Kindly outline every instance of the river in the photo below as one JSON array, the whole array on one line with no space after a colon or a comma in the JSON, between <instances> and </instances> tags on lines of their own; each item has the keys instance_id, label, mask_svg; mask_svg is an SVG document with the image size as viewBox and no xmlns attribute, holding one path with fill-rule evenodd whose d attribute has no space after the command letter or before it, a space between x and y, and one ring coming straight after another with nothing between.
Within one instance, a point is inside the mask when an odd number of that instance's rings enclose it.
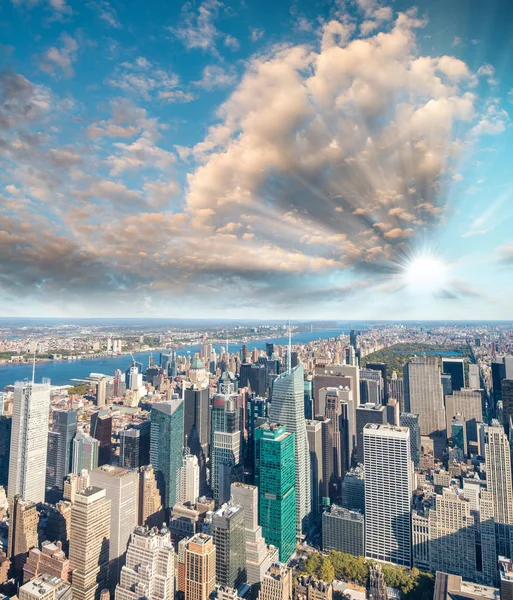
<instances>
[{"instance_id":1,"label":"river","mask_svg":"<svg viewBox=\"0 0 513 600\"><path fill-rule=\"evenodd\" d=\"M50 378L52 385L64 385L72 383L72 379L85 379L92 373L102 373L108 375L113 375L116 369L126 370L131 363L132 359L129 355L88 358L71 361L66 360L60 361L51 361L36 363L36 381L40 381L42 377ZM0 365L0 390L16 381L23 380L32 376L32 364L10 364ZM335 329L303 332L293 337L293 344L302 344L320 339L339 336L343 333L347 334L349 330ZM265 349L266 343L273 343L277 345L284 345L288 343L288 337L281 337L277 338L246 342L250 351L254 348L261 350ZM150 354L153 354L155 363L159 361L160 351L134 353L135 360L147 367ZM177 354L182 355L199 351L200 345L187 346L177 350ZM241 349L242 343L229 344L229 351L232 353ZM217 344L213 347L218 351L221 346L226 344Z\"/></svg>"}]
</instances>

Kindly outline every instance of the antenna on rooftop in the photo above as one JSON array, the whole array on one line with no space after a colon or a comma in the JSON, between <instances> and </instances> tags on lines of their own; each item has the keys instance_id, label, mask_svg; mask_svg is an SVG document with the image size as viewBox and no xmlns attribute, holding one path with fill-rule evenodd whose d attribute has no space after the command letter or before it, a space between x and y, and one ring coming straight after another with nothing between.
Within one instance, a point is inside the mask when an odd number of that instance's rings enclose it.
<instances>
[{"instance_id":1,"label":"antenna on rooftop","mask_svg":"<svg viewBox=\"0 0 513 600\"><path fill-rule=\"evenodd\" d=\"M291 372L291 353L292 349L291 338L291 331L290 320L289 318L288 325L288 344L287 365L287 370Z\"/></svg>"},{"instance_id":2,"label":"antenna on rooftop","mask_svg":"<svg viewBox=\"0 0 513 600\"><path fill-rule=\"evenodd\" d=\"M35 367L36 357L37 341L34 347L33 357L32 374L32 385L34 385L35 381Z\"/></svg>"}]
</instances>

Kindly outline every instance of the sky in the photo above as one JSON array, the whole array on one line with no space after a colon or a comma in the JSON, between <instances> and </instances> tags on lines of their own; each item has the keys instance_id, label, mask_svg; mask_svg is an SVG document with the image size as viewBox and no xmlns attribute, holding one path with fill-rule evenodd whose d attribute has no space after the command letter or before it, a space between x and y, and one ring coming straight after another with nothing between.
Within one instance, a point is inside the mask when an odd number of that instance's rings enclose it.
<instances>
[{"instance_id":1,"label":"sky","mask_svg":"<svg viewBox=\"0 0 513 600\"><path fill-rule=\"evenodd\" d=\"M513 139L511 121L513 106L513 4L507 0L425 0L421 2L365 0L124 0L5 0L0 3L0 316L357 319L513 319Z\"/></svg>"}]
</instances>

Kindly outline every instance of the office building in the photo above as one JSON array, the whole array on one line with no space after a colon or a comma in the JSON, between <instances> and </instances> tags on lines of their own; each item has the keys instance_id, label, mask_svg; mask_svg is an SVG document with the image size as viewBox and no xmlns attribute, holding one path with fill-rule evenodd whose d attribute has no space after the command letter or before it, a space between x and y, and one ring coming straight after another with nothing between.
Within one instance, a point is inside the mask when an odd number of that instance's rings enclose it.
<instances>
[{"instance_id":1,"label":"office building","mask_svg":"<svg viewBox=\"0 0 513 600\"><path fill-rule=\"evenodd\" d=\"M476 569L476 531L474 517L471 513L470 502L464 495L450 489L444 489L441 495L436 496L436 509L429 512L430 564L432 571L441 571L461 576L465 579L475 580L477 576Z\"/></svg>"},{"instance_id":2,"label":"office building","mask_svg":"<svg viewBox=\"0 0 513 600\"><path fill-rule=\"evenodd\" d=\"M451 375L451 380L452 388L453 392L458 391L465 387L465 370L464 366L465 364L464 359L460 359L442 358L442 373Z\"/></svg>"},{"instance_id":3,"label":"office building","mask_svg":"<svg viewBox=\"0 0 513 600\"><path fill-rule=\"evenodd\" d=\"M90 484L95 487L105 489L106 497L110 502L110 532L109 557L111 572L111 581L117 582L130 536L137 524L138 518L137 512L138 475L136 471L110 465L104 465L90 472Z\"/></svg>"},{"instance_id":4,"label":"office building","mask_svg":"<svg viewBox=\"0 0 513 600\"><path fill-rule=\"evenodd\" d=\"M190 453L189 449L185 447L182 459L182 465L180 469L180 488L179 503L189 503L194 504L200 495L200 471L197 457Z\"/></svg>"},{"instance_id":5,"label":"office building","mask_svg":"<svg viewBox=\"0 0 513 600\"><path fill-rule=\"evenodd\" d=\"M182 399L177 397L165 402L153 403L151 411L151 436L150 457L151 463L156 472L157 480L164 506L168 510L178 501L180 490L180 469L182 461L184 414L184 404Z\"/></svg>"},{"instance_id":6,"label":"office building","mask_svg":"<svg viewBox=\"0 0 513 600\"><path fill-rule=\"evenodd\" d=\"M105 490L91 486L76 495L75 502L71 510L70 551L69 556L72 573L72 590L73 600L99 600L101 589L108 587L109 567L110 506L110 502L107 498Z\"/></svg>"},{"instance_id":7,"label":"office building","mask_svg":"<svg viewBox=\"0 0 513 600\"><path fill-rule=\"evenodd\" d=\"M231 485L231 494L234 503L242 506L244 513L246 549L246 577L249 585L256 585L260 583L265 573L269 568L272 563L278 560L278 549L273 546L267 546L262 535L262 529L258 524L259 504L258 499L259 489L255 486L237 482Z\"/></svg>"},{"instance_id":8,"label":"office building","mask_svg":"<svg viewBox=\"0 0 513 600\"><path fill-rule=\"evenodd\" d=\"M11 417L0 415L0 486L1 486L7 489L9 472L10 449L11 443L12 419Z\"/></svg>"},{"instance_id":9,"label":"office building","mask_svg":"<svg viewBox=\"0 0 513 600\"><path fill-rule=\"evenodd\" d=\"M433 600L499 600L499 589L482 585L471 582L463 581L461 576L445 573L440 571L436 573ZM500 595L501 600L504 598Z\"/></svg>"},{"instance_id":10,"label":"office building","mask_svg":"<svg viewBox=\"0 0 513 600\"><path fill-rule=\"evenodd\" d=\"M77 475L79 475L84 471L90 471L98 467L99 446L100 442L93 437L86 434L82 431L78 431L75 436L72 443L72 472Z\"/></svg>"},{"instance_id":11,"label":"office building","mask_svg":"<svg viewBox=\"0 0 513 600\"><path fill-rule=\"evenodd\" d=\"M446 429L444 402L444 397L437 358L432 356L418 358L406 364L404 368L404 384L405 406L404 412L419 414L419 423L421 431L421 436L428 438L432 445L435 457L441 457L445 449Z\"/></svg>"},{"instance_id":12,"label":"office building","mask_svg":"<svg viewBox=\"0 0 513 600\"><path fill-rule=\"evenodd\" d=\"M510 421L513 417L513 378L509 379L507 378L502 380L501 386L502 390L502 401L503 423L507 434L510 430Z\"/></svg>"},{"instance_id":13,"label":"office building","mask_svg":"<svg viewBox=\"0 0 513 600\"><path fill-rule=\"evenodd\" d=\"M399 404L397 400L392 397L386 405L386 414L387 424L391 425L400 426L400 409Z\"/></svg>"},{"instance_id":14,"label":"office building","mask_svg":"<svg viewBox=\"0 0 513 600\"><path fill-rule=\"evenodd\" d=\"M72 505L74 502L76 493L82 491L89 486L89 473L87 470L83 470L80 475L74 473L70 473L64 480L63 493L63 499L70 502Z\"/></svg>"},{"instance_id":15,"label":"office building","mask_svg":"<svg viewBox=\"0 0 513 600\"><path fill-rule=\"evenodd\" d=\"M404 412L404 382L402 378L398 378L397 373L394 371L392 374L389 384L389 398L393 398L397 399L400 408L400 412Z\"/></svg>"},{"instance_id":16,"label":"office building","mask_svg":"<svg viewBox=\"0 0 513 600\"><path fill-rule=\"evenodd\" d=\"M365 552L365 535L364 516L358 511L353 511L333 504L329 509L325 510L322 515L322 547L324 552L333 550L357 556L364 556Z\"/></svg>"},{"instance_id":17,"label":"office building","mask_svg":"<svg viewBox=\"0 0 513 600\"><path fill-rule=\"evenodd\" d=\"M244 510L239 504L225 504L215 512L212 519L213 541L216 548L216 584L227 586L237 589L246 581L246 550L245 527Z\"/></svg>"},{"instance_id":18,"label":"office building","mask_svg":"<svg viewBox=\"0 0 513 600\"><path fill-rule=\"evenodd\" d=\"M389 562L406 567L411 567L411 535L410 508L414 484L414 473L411 458L410 432L408 428L374 424L367 424L364 429L365 489L365 554L367 558Z\"/></svg>"},{"instance_id":19,"label":"office building","mask_svg":"<svg viewBox=\"0 0 513 600\"><path fill-rule=\"evenodd\" d=\"M488 428L488 439L485 449L487 488L492 494L493 502L493 515L495 523L497 548L499 555L506 556L510 555L510 531L513 524L513 492L511 468L510 448L508 439L501 425L497 421L493 421Z\"/></svg>"},{"instance_id":20,"label":"office building","mask_svg":"<svg viewBox=\"0 0 513 600\"><path fill-rule=\"evenodd\" d=\"M294 434L287 432L285 425L273 424L264 424L255 430L255 481L259 489L259 512L263 535L267 543L278 548L280 562L287 562L296 547L296 466Z\"/></svg>"},{"instance_id":21,"label":"office building","mask_svg":"<svg viewBox=\"0 0 513 600\"><path fill-rule=\"evenodd\" d=\"M47 487L55 487L63 491L64 479L72 470L72 460L73 440L77 432L77 412L69 410L54 410L52 416L52 429L49 434L47 460L47 470L46 483Z\"/></svg>"},{"instance_id":22,"label":"office building","mask_svg":"<svg viewBox=\"0 0 513 600\"><path fill-rule=\"evenodd\" d=\"M98 411L91 414L91 436L99 441L98 454L98 466L102 466L110 462L110 455L112 443L112 417L109 412L109 409L101 409Z\"/></svg>"},{"instance_id":23,"label":"office building","mask_svg":"<svg viewBox=\"0 0 513 600\"><path fill-rule=\"evenodd\" d=\"M50 505L46 517L47 517L45 531L45 535L46 539L61 543L64 550L67 554L69 547L69 543L71 519L71 502L64 500L58 502L54 505Z\"/></svg>"},{"instance_id":24,"label":"office building","mask_svg":"<svg viewBox=\"0 0 513 600\"><path fill-rule=\"evenodd\" d=\"M51 574L43 574L29 581L20 587L18 594L19 600L72 600L72 593L70 584Z\"/></svg>"},{"instance_id":25,"label":"office building","mask_svg":"<svg viewBox=\"0 0 513 600\"><path fill-rule=\"evenodd\" d=\"M354 408L360 405L360 391L359 368L351 364L345 365L338 365L316 366L314 370L313 382L314 398L314 415L325 415L325 406L320 396L320 390L323 388L341 388L348 393L347 399L352 401Z\"/></svg>"},{"instance_id":26,"label":"office building","mask_svg":"<svg viewBox=\"0 0 513 600\"><path fill-rule=\"evenodd\" d=\"M184 545L184 576L185 600L208 600L216 585L216 550L211 536L199 533L187 540Z\"/></svg>"},{"instance_id":27,"label":"office building","mask_svg":"<svg viewBox=\"0 0 513 600\"><path fill-rule=\"evenodd\" d=\"M258 363L256 364L241 364L239 380L239 387L242 388L247 387L258 396L265 396L268 385L268 372L265 363Z\"/></svg>"},{"instance_id":28,"label":"office building","mask_svg":"<svg viewBox=\"0 0 513 600\"><path fill-rule=\"evenodd\" d=\"M120 431L120 466L127 468L136 469L149 464L150 460L149 456L151 435L151 423L147 421L132 427Z\"/></svg>"},{"instance_id":29,"label":"office building","mask_svg":"<svg viewBox=\"0 0 513 600\"><path fill-rule=\"evenodd\" d=\"M126 564L122 567L120 581L115 590L115 600L138 600L142 598L149 600L174 600L174 552L170 534L167 529L158 530L158 528L136 527L131 537L126 556Z\"/></svg>"},{"instance_id":30,"label":"office building","mask_svg":"<svg viewBox=\"0 0 513 600\"><path fill-rule=\"evenodd\" d=\"M259 595L257 600L292 600L292 594L293 590L292 585L292 570L283 564L273 563L263 578Z\"/></svg>"},{"instance_id":31,"label":"office building","mask_svg":"<svg viewBox=\"0 0 513 600\"><path fill-rule=\"evenodd\" d=\"M407 427L410 431L411 453L411 457L415 467L418 468L420 464L421 446L421 437L419 421L419 415L408 413L400 413L399 425L402 427Z\"/></svg>"},{"instance_id":32,"label":"office building","mask_svg":"<svg viewBox=\"0 0 513 600\"><path fill-rule=\"evenodd\" d=\"M107 379L103 377L97 381L96 390L96 396L95 403L98 408L102 408L106 406L107 386Z\"/></svg>"},{"instance_id":33,"label":"office building","mask_svg":"<svg viewBox=\"0 0 513 600\"><path fill-rule=\"evenodd\" d=\"M453 418L463 419L466 425L466 435L468 442L472 444L474 451L477 447L478 443L477 426L483 419L483 399L481 390L460 389L445 397L446 409L446 420L447 424L451 423Z\"/></svg>"},{"instance_id":34,"label":"office building","mask_svg":"<svg viewBox=\"0 0 513 600\"><path fill-rule=\"evenodd\" d=\"M189 447L192 455L193 454L198 458L198 462L200 469L200 493L204 494L207 490L207 484L206 465L209 457L210 433L210 394L209 387L199 387L194 383L190 388L186 388L184 392L184 438L183 442L184 446Z\"/></svg>"},{"instance_id":35,"label":"office building","mask_svg":"<svg viewBox=\"0 0 513 600\"><path fill-rule=\"evenodd\" d=\"M383 394L382 401L387 405L389 396L388 392L387 379L387 364L380 362L367 362L365 366L365 370L378 371L381 377L381 383Z\"/></svg>"},{"instance_id":36,"label":"office building","mask_svg":"<svg viewBox=\"0 0 513 600\"><path fill-rule=\"evenodd\" d=\"M7 558L11 561L13 568L17 574L21 574L30 549L34 547L38 547L38 529L39 517L35 503L23 500L19 495L9 499L9 513L10 517L8 534L7 553Z\"/></svg>"},{"instance_id":37,"label":"office building","mask_svg":"<svg viewBox=\"0 0 513 600\"><path fill-rule=\"evenodd\" d=\"M311 507L310 472L310 461L304 413L304 387L303 366L300 365L279 375L274 381L272 391L272 401L270 409L270 420L275 423L280 423L286 426L286 432L294 434L296 471L295 483L296 505L296 527L298 535L308 531Z\"/></svg>"},{"instance_id":38,"label":"office building","mask_svg":"<svg viewBox=\"0 0 513 600\"><path fill-rule=\"evenodd\" d=\"M50 382L37 383L16 382L14 386L12 425L8 485L8 496L12 498L17 495L21 496L24 500L37 503L44 501L45 493L48 435L48 428L50 405Z\"/></svg>"},{"instance_id":39,"label":"office building","mask_svg":"<svg viewBox=\"0 0 513 600\"><path fill-rule=\"evenodd\" d=\"M141 468L139 472L139 490L138 513L138 525L145 526L160 526L165 520L163 505L154 470L150 464Z\"/></svg>"},{"instance_id":40,"label":"office building","mask_svg":"<svg viewBox=\"0 0 513 600\"><path fill-rule=\"evenodd\" d=\"M62 543L58 541L57 543L46 541L42 544L41 550L35 547L29 551L28 557L23 569L23 581L26 582L42 575L47 575L59 578L63 581L70 582L71 576L70 563L65 554L62 548Z\"/></svg>"},{"instance_id":41,"label":"office building","mask_svg":"<svg viewBox=\"0 0 513 600\"><path fill-rule=\"evenodd\" d=\"M247 436L246 451L244 459L244 466L247 471L249 471L250 477L254 476L254 445L255 429L267 419L268 415L269 403L267 398L253 396L255 397L249 397L247 401L246 424Z\"/></svg>"},{"instance_id":42,"label":"office building","mask_svg":"<svg viewBox=\"0 0 513 600\"><path fill-rule=\"evenodd\" d=\"M213 496L218 506L230 500L230 485L235 478L234 473L241 460L242 421L241 414L238 404L238 395L233 393L233 384L222 384L223 392L214 395L212 403L212 417L211 430L212 434L211 451L211 485Z\"/></svg>"},{"instance_id":43,"label":"office building","mask_svg":"<svg viewBox=\"0 0 513 600\"><path fill-rule=\"evenodd\" d=\"M363 432L366 425L370 423L379 424L386 424L387 413L386 412L386 407L380 404L369 403L367 404L362 404L356 408L356 434L357 446L356 453L358 463L364 464L364 445Z\"/></svg>"},{"instance_id":44,"label":"office building","mask_svg":"<svg viewBox=\"0 0 513 600\"><path fill-rule=\"evenodd\" d=\"M384 383L382 379L380 371L369 369L365 369L361 368L359 373L360 379L360 403L363 404L369 403L378 404L384 404L383 399L384 395L383 391L384 387Z\"/></svg>"},{"instance_id":45,"label":"office building","mask_svg":"<svg viewBox=\"0 0 513 600\"><path fill-rule=\"evenodd\" d=\"M512 560L505 557L500 556L499 559L500 585L500 600L513 600L513 565Z\"/></svg>"},{"instance_id":46,"label":"office building","mask_svg":"<svg viewBox=\"0 0 513 600\"><path fill-rule=\"evenodd\" d=\"M468 373L469 383L468 387L471 389L479 389L481 388L479 368L479 365L474 363L470 363Z\"/></svg>"},{"instance_id":47,"label":"office building","mask_svg":"<svg viewBox=\"0 0 513 600\"><path fill-rule=\"evenodd\" d=\"M307 435L310 457L310 476L311 498L311 516L314 521L319 519L323 502L324 483L325 479L323 456L323 430L321 421L315 421L307 420L306 425ZM334 478L333 472L330 477Z\"/></svg>"},{"instance_id":48,"label":"office building","mask_svg":"<svg viewBox=\"0 0 513 600\"><path fill-rule=\"evenodd\" d=\"M365 479L363 466L357 466L349 471L345 476L342 483L342 488L341 503L343 507L352 510L358 511L364 514L365 510L365 494L364 490L365 486Z\"/></svg>"},{"instance_id":49,"label":"office building","mask_svg":"<svg viewBox=\"0 0 513 600\"><path fill-rule=\"evenodd\" d=\"M300 575L297 579L294 585L294 596L295 600L332 600L333 594L333 585L317 579L310 575Z\"/></svg>"}]
</instances>

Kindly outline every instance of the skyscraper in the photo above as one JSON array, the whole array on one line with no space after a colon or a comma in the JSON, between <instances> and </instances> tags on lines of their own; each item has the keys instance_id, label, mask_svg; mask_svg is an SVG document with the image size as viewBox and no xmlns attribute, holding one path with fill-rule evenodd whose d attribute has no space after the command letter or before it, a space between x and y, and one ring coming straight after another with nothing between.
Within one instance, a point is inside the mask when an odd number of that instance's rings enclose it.
<instances>
[{"instance_id":1,"label":"skyscraper","mask_svg":"<svg viewBox=\"0 0 513 600\"><path fill-rule=\"evenodd\" d=\"M53 442L53 451L48 453L47 483L47 487L54 486L63 491L64 478L72 471L72 458L73 440L77 431L77 412L69 410L55 410L53 413L53 421L52 430L49 435L49 447L51 437Z\"/></svg>"},{"instance_id":2,"label":"skyscraper","mask_svg":"<svg viewBox=\"0 0 513 600\"><path fill-rule=\"evenodd\" d=\"M354 408L360 404L360 392L359 369L356 365L343 364L345 365L338 365L316 366L314 370L313 384L314 392L314 415L325 415L325 407L322 400L319 395L321 389L330 387L341 388L348 393L347 399L352 401Z\"/></svg>"},{"instance_id":3,"label":"skyscraper","mask_svg":"<svg viewBox=\"0 0 513 600\"><path fill-rule=\"evenodd\" d=\"M76 494L75 501L71 511L70 546L69 556L72 573L72 588L73 600L99 600L101 590L108 585L109 565L110 508L110 502L107 498L105 490L91 486Z\"/></svg>"},{"instance_id":4,"label":"skyscraper","mask_svg":"<svg viewBox=\"0 0 513 600\"><path fill-rule=\"evenodd\" d=\"M0 416L0 486L7 488L8 483L11 440L12 422L12 418L7 416Z\"/></svg>"},{"instance_id":5,"label":"skyscraper","mask_svg":"<svg viewBox=\"0 0 513 600\"><path fill-rule=\"evenodd\" d=\"M209 457L210 433L210 392L209 387L199 387L195 383L189 388L185 389L184 394L184 437L183 444L190 448L192 454L197 457L200 469L200 483L201 493L205 493L207 484L206 467L207 461Z\"/></svg>"},{"instance_id":6,"label":"skyscraper","mask_svg":"<svg viewBox=\"0 0 513 600\"><path fill-rule=\"evenodd\" d=\"M246 581L246 548L244 510L239 504L225 504L214 513L212 520L213 541L216 548L216 581L218 585L228 586L237 589Z\"/></svg>"},{"instance_id":7,"label":"skyscraper","mask_svg":"<svg viewBox=\"0 0 513 600\"><path fill-rule=\"evenodd\" d=\"M182 460L182 465L180 469L180 493L179 502L184 503L189 503L194 504L200 495L200 470L198 464L198 460L196 456L190 453L188 448L185 448Z\"/></svg>"},{"instance_id":8,"label":"skyscraper","mask_svg":"<svg viewBox=\"0 0 513 600\"><path fill-rule=\"evenodd\" d=\"M464 364L464 359L442 358L442 372L451 376L452 390L454 391L458 391L465 387Z\"/></svg>"},{"instance_id":9,"label":"skyscraper","mask_svg":"<svg viewBox=\"0 0 513 600\"><path fill-rule=\"evenodd\" d=\"M110 502L110 533L109 558L112 583L117 582L130 536L137 524L138 517L137 512L138 472L110 465L104 465L90 472L90 484L95 487L105 489L106 497Z\"/></svg>"},{"instance_id":10,"label":"skyscraper","mask_svg":"<svg viewBox=\"0 0 513 600\"><path fill-rule=\"evenodd\" d=\"M474 451L478 444L477 424L483 420L483 403L482 392L479 390L462 389L459 391L455 391L451 394L446 396L445 400L446 406L446 421L448 425L454 417L462 418L466 426L466 436L469 443L472 442Z\"/></svg>"},{"instance_id":11,"label":"skyscraper","mask_svg":"<svg viewBox=\"0 0 513 600\"><path fill-rule=\"evenodd\" d=\"M415 359L404 366L404 384L405 406L404 412L419 414L419 423L421 431L421 435L431 439L435 457L440 457L445 449L446 429L443 391L440 376L440 371L436 357L426 357Z\"/></svg>"},{"instance_id":12,"label":"skyscraper","mask_svg":"<svg viewBox=\"0 0 513 600\"><path fill-rule=\"evenodd\" d=\"M408 427L410 431L411 453L411 457L415 467L417 469L420 463L421 443L421 438L419 422L419 415L408 413L400 413L400 427Z\"/></svg>"},{"instance_id":13,"label":"skyscraper","mask_svg":"<svg viewBox=\"0 0 513 600\"><path fill-rule=\"evenodd\" d=\"M170 534L167 529L158 530L157 528L137 527L131 536L126 558L126 565L122 567L120 580L120 584L116 587L115 600L138 600L142 598L149 600L174 600L174 553Z\"/></svg>"},{"instance_id":14,"label":"skyscraper","mask_svg":"<svg viewBox=\"0 0 513 600\"><path fill-rule=\"evenodd\" d=\"M479 365L474 363L469 363L469 370L468 374L469 378L469 389L477 389L481 388L480 381Z\"/></svg>"},{"instance_id":15,"label":"skyscraper","mask_svg":"<svg viewBox=\"0 0 513 600\"><path fill-rule=\"evenodd\" d=\"M109 463L112 443L112 417L109 412L109 409L101 409L98 411L91 414L91 429L90 427L91 436L95 438L99 442L98 455L98 467Z\"/></svg>"},{"instance_id":16,"label":"skyscraper","mask_svg":"<svg viewBox=\"0 0 513 600\"><path fill-rule=\"evenodd\" d=\"M83 470L90 471L98 467L99 441L91 436L87 435L82 431L78 431L75 436L72 443L72 472L77 475L80 475Z\"/></svg>"},{"instance_id":17,"label":"skyscraper","mask_svg":"<svg viewBox=\"0 0 513 600\"><path fill-rule=\"evenodd\" d=\"M361 405L356 408L356 420L357 458L358 463L364 463L364 441L363 434L365 426L369 423L382 424L386 424L387 420L386 407L380 404L367 403Z\"/></svg>"},{"instance_id":18,"label":"skyscraper","mask_svg":"<svg viewBox=\"0 0 513 600\"><path fill-rule=\"evenodd\" d=\"M120 431L120 465L127 468L138 469L142 466L149 464L149 457L151 433L151 424L148 420L133 427Z\"/></svg>"},{"instance_id":19,"label":"skyscraper","mask_svg":"<svg viewBox=\"0 0 513 600\"><path fill-rule=\"evenodd\" d=\"M263 535L267 543L276 546L279 551L279 558L281 562L287 562L295 548L296 530L296 496L295 485L296 481L295 434L287 432L285 425L273 424L264 424L255 430L255 481L259 489L259 512Z\"/></svg>"},{"instance_id":20,"label":"skyscraper","mask_svg":"<svg viewBox=\"0 0 513 600\"><path fill-rule=\"evenodd\" d=\"M262 582L258 600L292 600L292 570L285 566L278 563L273 563L267 572L264 576Z\"/></svg>"},{"instance_id":21,"label":"skyscraper","mask_svg":"<svg viewBox=\"0 0 513 600\"><path fill-rule=\"evenodd\" d=\"M185 600L208 600L215 587L216 581L216 550L211 536L199 533L195 535L184 544L184 557L185 561L184 574Z\"/></svg>"},{"instance_id":22,"label":"skyscraper","mask_svg":"<svg viewBox=\"0 0 513 600\"><path fill-rule=\"evenodd\" d=\"M488 428L488 440L486 444L485 455L487 489L492 493L493 509L493 515L495 522L498 555L506 556L510 555L510 531L513 525L513 492L509 441L501 425L497 421L493 421Z\"/></svg>"},{"instance_id":23,"label":"skyscraper","mask_svg":"<svg viewBox=\"0 0 513 600\"><path fill-rule=\"evenodd\" d=\"M324 552L333 550L350 554L354 556L362 556L365 554L364 533L364 518L363 514L357 511L352 511L337 505L332 505L329 509L325 510L322 515L322 547Z\"/></svg>"},{"instance_id":24,"label":"skyscraper","mask_svg":"<svg viewBox=\"0 0 513 600\"><path fill-rule=\"evenodd\" d=\"M321 513L322 495L322 491L324 479L323 462L322 429L322 423L319 421L306 420L307 437L309 448L311 471L310 469L311 487L311 516L314 520L318 520Z\"/></svg>"},{"instance_id":25,"label":"skyscraper","mask_svg":"<svg viewBox=\"0 0 513 600\"><path fill-rule=\"evenodd\" d=\"M171 508L178 500L179 496L180 482L179 478L182 459L184 414L184 405L182 399L176 397L167 402L153 403L151 413L151 436L150 459L157 476L157 480L165 509Z\"/></svg>"},{"instance_id":26,"label":"skyscraper","mask_svg":"<svg viewBox=\"0 0 513 600\"><path fill-rule=\"evenodd\" d=\"M98 380L96 388L96 407L100 408L104 407L106 403L106 399L107 379L103 377Z\"/></svg>"},{"instance_id":27,"label":"skyscraper","mask_svg":"<svg viewBox=\"0 0 513 600\"><path fill-rule=\"evenodd\" d=\"M158 488L154 470L150 464L141 468L139 472L139 486L138 517L138 524L151 527L154 526L160 526L164 520L164 512L160 492Z\"/></svg>"},{"instance_id":28,"label":"skyscraper","mask_svg":"<svg viewBox=\"0 0 513 600\"><path fill-rule=\"evenodd\" d=\"M268 547L262 535L262 529L258 524L259 505L258 500L259 489L255 486L237 482L231 485L231 494L233 501L244 509L245 536L246 544L246 574L248 584L253 585L259 584L262 580L263 576L273 562L278 561L278 549L273 546Z\"/></svg>"},{"instance_id":29,"label":"skyscraper","mask_svg":"<svg viewBox=\"0 0 513 600\"><path fill-rule=\"evenodd\" d=\"M16 495L20 495L24 500L37 503L44 501L45 489L49 415L50 407L50 385L47 381L40 384L23 382L16 382L14 388L12 428L8 485L8 496L12 498Z\"/></svg>"},{"instance_id":30,"label":"skyscraper","mask_svg":"<svg viewBox=\"0 0 513 600\"><path fill-rule=\"evenodd\" d=\"M7 558L10 559L15 571L20 575L27 558L29 550L34 547L38 547L38 529L39 517L35 503L24 500L18 495L13 498L9 498L9 506L10 524L8 532Z\"/></svg>"},{"instance_id":31,"label":"skyscraper","mask_svg":"<svg viewBox=\"0 0 513 600\"><path fill-rule=\"evenodd\" d=\"M411 538L410 508L414 484L414 472L411 457L410 432L408 428L385 425L367 424L363 430L365 469L365 554L367 558L391 562L404 567L411 567Z\"/></svg>"},{"instance_id":32,"label":"skyscraper","mask_svg":"<svg viewBox=\"0 0 513 600\"><path fill-rule=\"evenodd\" d=\"M283 373L273 382L272 401L270 409L270 419L275 423L284 424L288 433L294 433L296 465L296 528L299 535L308 530L311 507L310 472L310 457L309 453L304 412L304 376L303 366L301 365Z\"/></svg>"}]
</instances>

